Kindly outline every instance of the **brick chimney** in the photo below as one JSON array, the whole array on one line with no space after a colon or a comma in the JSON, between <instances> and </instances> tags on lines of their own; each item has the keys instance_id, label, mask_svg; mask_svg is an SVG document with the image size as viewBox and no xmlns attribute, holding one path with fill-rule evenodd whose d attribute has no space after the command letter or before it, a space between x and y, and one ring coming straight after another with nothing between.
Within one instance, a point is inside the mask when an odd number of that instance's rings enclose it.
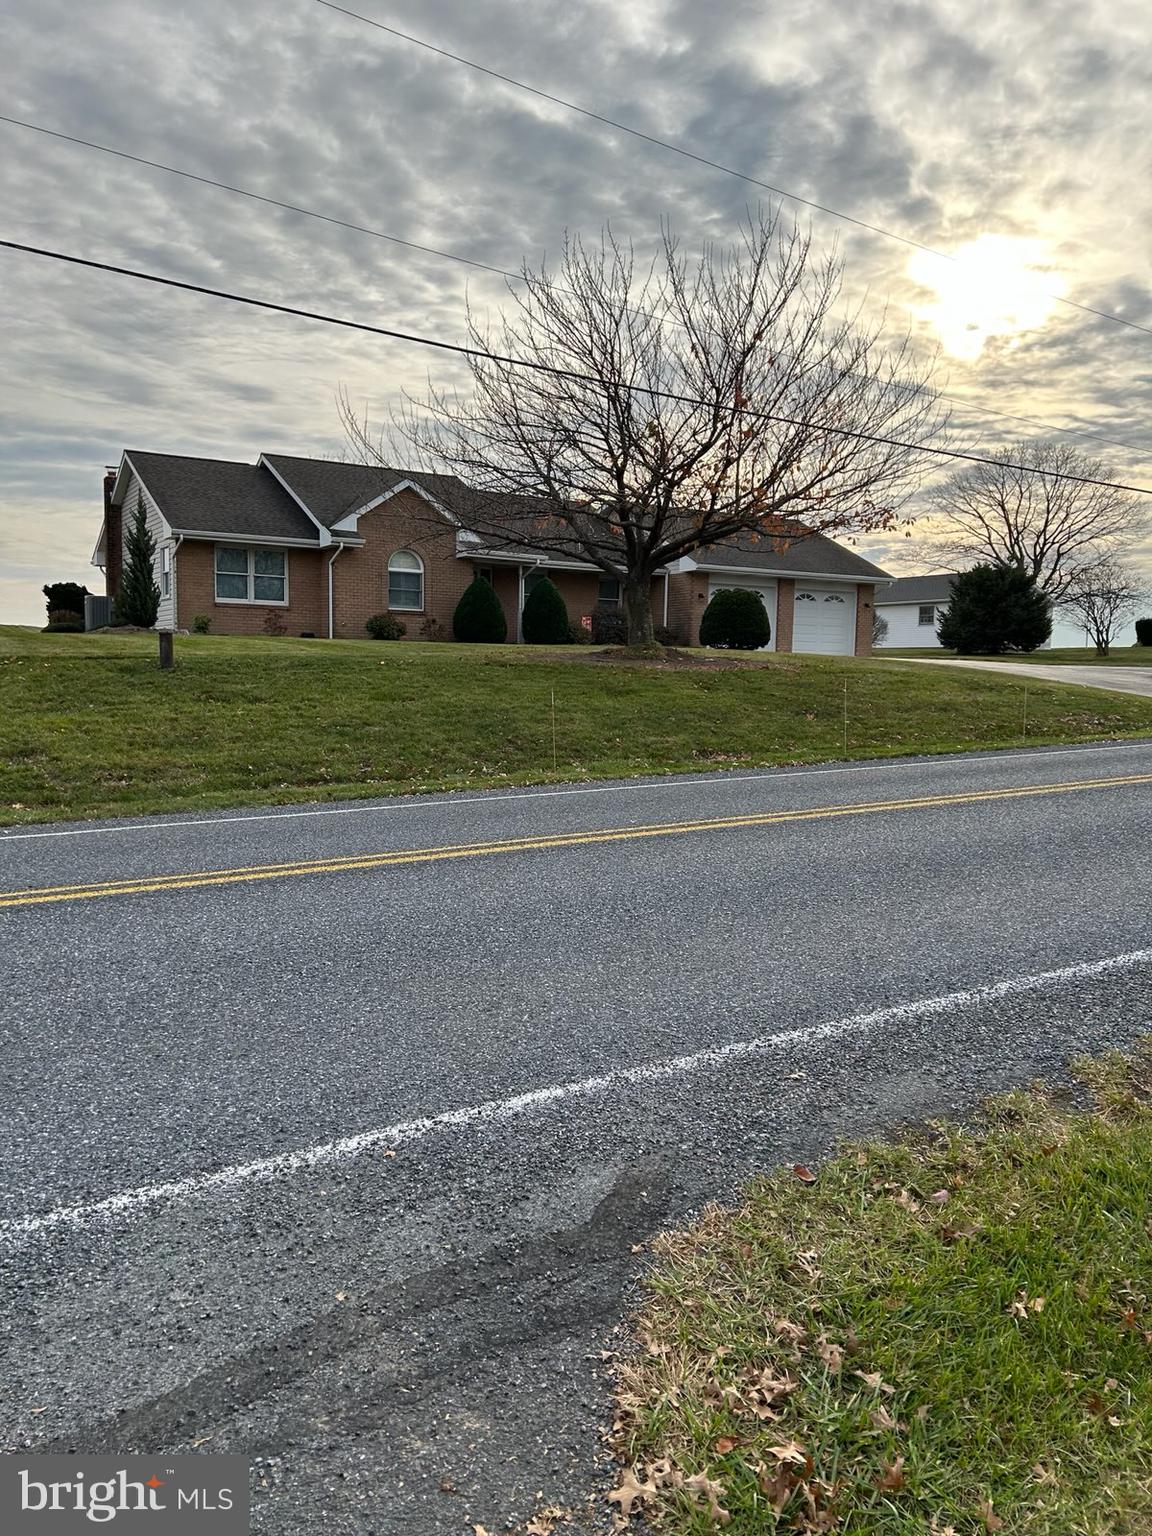
<instances>
[{"instance_id":1,"label":"brick chimney","mask_svg":"<svg viewBox=\"0 0 1152 1536\"><path fill-rule=\"evenodd\" d=\"M103 488L104 502L106 561L105 570L106 592L110 598L116 598L119 594L121 582L123 554L122 533L122 508L113 506L111 498L117 474L116 466L106 466Z\"/></svg>"}]
</instances>

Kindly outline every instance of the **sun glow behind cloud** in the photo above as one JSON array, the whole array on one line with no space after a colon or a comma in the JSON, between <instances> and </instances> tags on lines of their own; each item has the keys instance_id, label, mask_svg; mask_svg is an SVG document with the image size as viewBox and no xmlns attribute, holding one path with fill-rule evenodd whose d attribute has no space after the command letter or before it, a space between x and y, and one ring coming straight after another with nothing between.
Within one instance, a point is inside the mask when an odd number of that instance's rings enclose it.
<instances>
[{"instance_id":1,"label":"sun glow behind cloud","mask_svg":"<svg viewBox=\"0 0 1152 1536\"><path fill-rule=\"evenodd\" d=\"M908 262L908 276L920 286L935 293L935 301L918 307L915 313L931 325L945 350L954 357L970 361L978 358L989 340L1003 337L1011 347L1023 333L1040 329L1055 311L1067 285L1051 265L1046 240L986 233L956 248L952 262L927 252L915 251Z\"/></svg>"}]
</instances>

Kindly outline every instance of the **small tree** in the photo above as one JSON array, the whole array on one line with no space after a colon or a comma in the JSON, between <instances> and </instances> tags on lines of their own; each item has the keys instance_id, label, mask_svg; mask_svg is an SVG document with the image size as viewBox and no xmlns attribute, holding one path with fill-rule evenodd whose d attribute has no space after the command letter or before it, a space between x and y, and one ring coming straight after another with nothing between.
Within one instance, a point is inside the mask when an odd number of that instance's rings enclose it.
<instances>
[{"instance_id":1,"label":"small tree","mask_svg":"<svg viewBox=\"0 0 1152 1536\"><path fill-rule=\"evenodd\" d=\"M762 600L756 592L748 589L721 589L714 594L702 615L700 629L700 645L743 650L757 650L767 645L771 637L770 621Z\"/></svg>"},{"instance_id":2,"label":"small tree","mask_svg":"<svg viewBox=\"0 0 1152 1536\"><path fill-rule=\"evenodd\" d=\"M507 636L507 623L502 606L490 582L477 574L460 598L453 615L453 635L456 640L465 643L503 643Z\"/></svg>"},{"instance_id":3,"label":"small tree","mask_svg":"<svg viewBox=\"0 0 1152 1536\"><path fill-rule=\"evenodd\" d=\"M45 584L42 589L46 602L46 609L51 623L53 612L67 612L83 617L84 611L84 599L88 591L87 586L72 582L55 582Z\"/></svg>"},{"instance_id":4,"label":"small tree","mask_svg":"<svg viewBox=\"0 0 1152 1536\"><path fill-rule=\"evenodd\" d=\"M875 647L883 645L887 640L889 633L889 622L874 607L871 628L871 646Z\"/></svg>"},{"instance_id":5,"label":"small tree","mask_svg":"<svg viewBox=\"0 0 1152 1536\"><path fill-rule=\"evenodd\" d=\"M941 645L964 654L1002 654L1009 651L1033 651L1050 639L1052 626L1050 601L1038 586L1035 577L1013 565L982 564L953 578L950 601L937 631Z\"/></svg>"},{"instance_id":6,"label":"small tree","mask_svg":"<svg viewBox=\"0 0 1152 1536\"><path fill-rule=\"evenodd\" d=\"M1106 561L1080 575L1061 603L1086 630L1094 645L1098 656L1106 657L1122 621L1134 614L1144 599L1144 590L1124 567L1113 561Z\"/></svg>"},{"instance_id":7,"label":"small tree","mask_svg":"<svg viewBox=\"0 0 1152 1536\"><path fill-rule=\"evenodd\" d=\"M569 622L566 606L557 587L545 576L536 583L525 602L522 618L523 639L530 644L562 644L568 642Z\"/></svg>"},{"instance_id":8,"label":"small tree","mask_svg":"<svg viewBox=\"0 0 1152 1536\"><path fill-rule=\"evenodd\" d=\"M155 538L148 527L142 494L138 493L132 524L125 538L125 559L120 592L115 605L116 623L149 628L156 624L161 593L154 576L156 548Z\"/></svg>"},{"instance_id":9,"label":"small tree","mask_svg":"<svg viewBox=\"0 0 1152 1536\"><path fill-rule=\"evenodd\" d=\"M1135 625L1138 646L1152 646L1152 617L1137 619Z\"/></svg>"}]
</instances>

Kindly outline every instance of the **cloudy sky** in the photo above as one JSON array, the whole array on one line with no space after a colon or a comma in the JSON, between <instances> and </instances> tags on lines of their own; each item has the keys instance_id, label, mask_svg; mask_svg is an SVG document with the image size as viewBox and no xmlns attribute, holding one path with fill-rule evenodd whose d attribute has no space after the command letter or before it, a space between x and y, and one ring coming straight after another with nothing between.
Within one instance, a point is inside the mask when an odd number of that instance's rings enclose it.
<instances>
[{"instance_id":1,"label":"cloudy sky","mask_svg":"<svg viewBox=\"0 0 1152 1536\"><path fill-rule=\"evenodd\" d=\"M815 213L815 238L840 241L852 294L912 331L925 353L942 346L945 389L961 399L1038 419L1024 423L959 407L952 420L955 445L979 451L1070 427L1111 441L1079 440L1127 482L1152 485L1152 336L1062 304L1055 294L1152 326L1152 15L1145 0L838 0L569 0L562 6L486 0L350 0L351 8L694 151L963 259L945 262ZM667 215L686 239L733 235L754 187L605 128L306 0L100 0L6 0L0 112L502 268L558 251L565 229L596 233L606 220L643 247ZM40 622L45 579L100 580L88 563L100 522L102 469L126 447L253 460L260 450L326 455L343 449L334 396L341 385L379 417L403 387L453 380L455 365L434 353L0 251L0 621ZM457 264L0 123L5 237L449 339L462 336L464 300L496 309L502 281ZM873 540L864 550L896 571L931 565L931 526L915 542ZM1138 556L1152 573L1152 534Z\"/></svg>"}]
</instances>

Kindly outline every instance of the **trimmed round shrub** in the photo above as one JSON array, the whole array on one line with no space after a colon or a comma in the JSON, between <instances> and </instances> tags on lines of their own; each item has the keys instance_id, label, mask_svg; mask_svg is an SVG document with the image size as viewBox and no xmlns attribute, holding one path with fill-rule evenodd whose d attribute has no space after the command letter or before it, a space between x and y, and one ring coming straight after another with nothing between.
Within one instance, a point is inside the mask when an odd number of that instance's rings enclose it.
<instances>
[{"instance_id":1,"label":"trimmed round shrub","mask_svg":"<svg viewBox=\"0 0 1152 1536\"><path fill-rule=\"evenodd\" d=\"M557 587L545 576L534 586L525 603L522 618L523 635L525 643L543 645L568 643L569 620L566 606Z\"/></svg>"},{"instance_id":2,"label":"trimmed round shrub","mask_svg":"<svg viewBox=\"0 0 1152 1536\"><path fill-rule=\"evenodd\" d=\"M1012 651L1032 652L1050 639L1052 628L1051 603L1032 575L1013 565L980 564L953 577L950 601L937 630L941 646L965 655L997 655Z\"/></svg>"},{"instance_id":3,"label":"trimmed round shrub","mask_svg":"<svg viewBox=\"0 0 1152 1536\"><path fill-rule=\"evenodd\" d=\"M85 629L84 621L74 615L68 615L51 620L40 632L47 633L83 633Z\"/></svg>"},{"instance_id":4,"label":"trimmed round shrub","mask_svg":"<svg viewBox=\"0 0 1152 1536\"><path fill-rule=\"evenodd\" d=\"M1135 620L1136 640L1137 645L1152 647L1152 616Z\"/></svg>"},{"instance_id":5,"label":"trimmed round shrub","mask_svg":"<svg viewBox=\"0 0 1152 1536\"><path fill-rule=\"evenodd\" d=\"M507 623L502 606L490 582L477 575L463 593L454 612L452 626L454 638L462 643L503 643L507 637Z\"/></svg>"},{"instance_id":6,"label":"trimmed round shrub","mask_svg":"<svg viewBox=\"0 0 1152 1536\"><path fill-rule=\"evenodd\" d=\"M718 589L706 607L700 624L700 642L702 646L752 651L766 646L771 638L771 627L767 611L758 593L749 589Z\"/></svg>"},{"instance_id":7,"label":"trimmed round shrub","mask_svg":"<svg viewBox=\"0 0 1152 1536\"><path fill-rule=\"evenodd\" d=\"M387 613L380 613L371 617L366 623L365 629L371 638L381 640L398 640L404 637L407 632L406 624Z\"/></svg>"}]
</instances>

